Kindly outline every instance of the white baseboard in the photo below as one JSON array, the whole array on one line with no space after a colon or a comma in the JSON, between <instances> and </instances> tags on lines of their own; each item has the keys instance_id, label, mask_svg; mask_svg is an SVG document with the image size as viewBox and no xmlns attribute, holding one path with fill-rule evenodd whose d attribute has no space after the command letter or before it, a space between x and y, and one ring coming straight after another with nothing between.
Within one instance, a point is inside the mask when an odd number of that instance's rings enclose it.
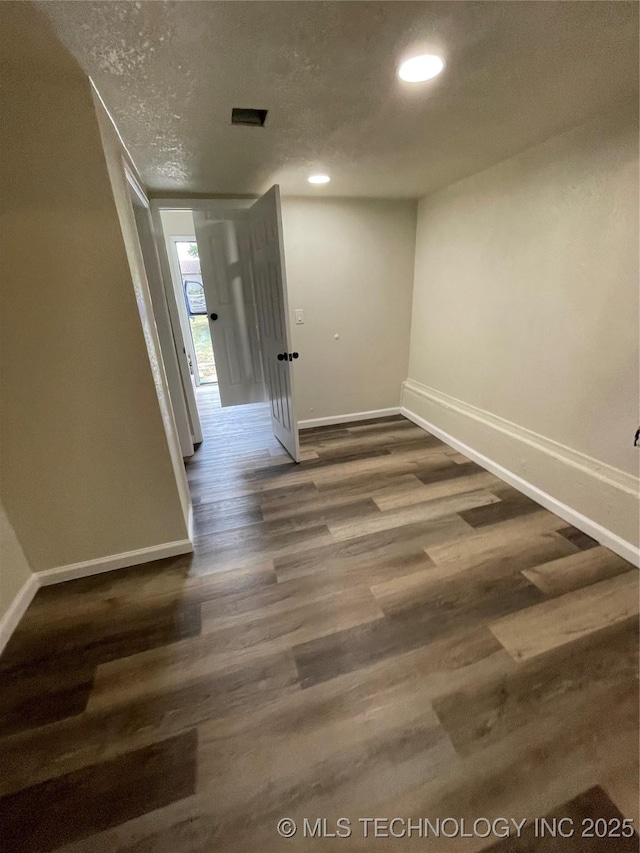
<instances>
[{"instance_id":1,"label":"white baseboard","mask_svg":"<svg viewBox=\"0 0 640 853\"><path fill-rule=\"evenodd\" d=\"M565 503L467 444L404 405L401 408L401 414L512 486L564 520L586 533L634 565L640 567L640 549L614 532ZM405 389L416 395L428 398L431 403L443 405L437 394L430 394L427 390L423 390L415 383L405 383ZM455 409L456 413L472 417L478 420L484 420L484 426L495 429L495 424L478 416L479 410L474 410L471 414L461 409L462 404L455 407L446 403L448 409ZM628 475L612 469L616 474L617 483L610 482L609 487L616 485L626 491L630 484L625 479ZM557 464L565 463L569 466L579 464L574 458L560 459L557 446L554 450L554 458ZM526 437L526 443L532 443L531 434ZM510 438L521 438L512 432ZM501 431L506 432L501 424L497 426ZM543 447L537 447L544 452L549 452ZM597 475L603 476L600 470Z\"/></svg>"},{"instance_id":2,"label":"white baseboard","mask_svg":"<svg viewBox=\"0 0 640 853\"><path fill-rule=\"evenodd\" d=\"M77 563L40 571L36 573L40 587L128 567L165 558L193 552L194 549L192 539L183 539L158 545Z\"/></svg>"},{"instance_id":3,"label":"white baseboard","mask_svg":"<svg viewBox=\"0 0 640 853\"><path fill-rule=\"evenodd\" d=\"M187 523L188 529L188 539L192 544L194 539L194 519L193 506L190 501L189 507ZM193 544L191 549L193 551Z\"/></svg>"},{"instance_id":4,"label":"white baseboard","mask_svg":"<svg viewBox=\"0 0 640 853\"><path fill-rule=\"evenodd\" d=\"M310 419L298 421L298 428L301 430L309 429L322 426L347 423L354 421L362 421L379 418L388 417L400 414L400 407L393 407L384 409L338 415L322 418Z\"/></svg>"},{"instance_id":5,"label":"white baseboard","mask_svg":"<svg viewBox=\"0 0 640 853\"><path fill-rule=\"evenodd\" d=\"M46 586L132 566L165 558L193 552L194 548L191 534L193 523L193 512L190 508L189 523L190 538L109 556L32 573L15 597L8 610L0 620L0 653L1 653L26 611L40 586Z\"/></svg>"},{"instance_id":6,"label":"white baseboard","mask_svg":"<svg viewBox=\"0 0 640 853\"><path fill-rule=\"evenodd\" d=\"M35 574L31 574L25 582L15 597L8 610L0 620L0 654L1 654L10 638L34 597L39 587L39 583Z\"/></svg>"}]
</instances>

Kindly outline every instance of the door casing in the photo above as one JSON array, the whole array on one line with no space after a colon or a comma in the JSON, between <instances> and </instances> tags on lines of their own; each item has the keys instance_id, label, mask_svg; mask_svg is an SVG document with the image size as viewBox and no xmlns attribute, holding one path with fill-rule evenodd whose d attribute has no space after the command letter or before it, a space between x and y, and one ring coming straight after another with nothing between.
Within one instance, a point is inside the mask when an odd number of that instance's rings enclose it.
<instances>
[{"instance_id":1,"label":"door casing","mask_svg":"<svg viewBox=\"0 0 640 853\"><path fill-rule=\"evenodd\" d=\"M162 222L160 214L161 207L152 199L150 205L156 243L172 330L176 355L178 362L182 386L187 408L193 445L201 444L203 438L201 424L196 402L194 386L187 357L187 347L180 320L174 289L172 268L164 237ZM193 455L193 449L189 455Z\"/></svg>"}]
</instances>

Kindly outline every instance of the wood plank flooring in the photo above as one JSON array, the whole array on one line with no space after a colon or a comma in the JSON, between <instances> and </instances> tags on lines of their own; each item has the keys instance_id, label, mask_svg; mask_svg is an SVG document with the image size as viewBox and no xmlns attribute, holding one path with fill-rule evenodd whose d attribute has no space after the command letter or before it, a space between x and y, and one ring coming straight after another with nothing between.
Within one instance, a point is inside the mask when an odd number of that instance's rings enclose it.
<instances>
[{"instance_id":1,"label":"wood plank flooring","mask_svg":"<svg viewBox=\"0 0 640 853\"><path fill-rule=\"evenodd\" d=\"M271 434L267 408L258 405L221 410L215 387L198 391L206 440L187 467L194 501L196 553L40 590L0 659L0 850L10 853L214 853L280 853L286 849L360 851L520 851L580 853L638 850L638 837L614 832L625 818L638 822L638 570L400 416L302 432L303 462L293 465ZM397 835L408 821L466 821L467 833ZM520 836L468 832L475 820L528 819ZM304 836L304 818L331 833L340 817L351 819L349 837ZM536 833L535 818L572 821L572 837ZM583 820L606 823L607 838L582 837ZM282 839L275 828L285 816L298 822L297 835ZM360 818L380 817L377 834L365 836Z\"/></svg>"}]
</instances>

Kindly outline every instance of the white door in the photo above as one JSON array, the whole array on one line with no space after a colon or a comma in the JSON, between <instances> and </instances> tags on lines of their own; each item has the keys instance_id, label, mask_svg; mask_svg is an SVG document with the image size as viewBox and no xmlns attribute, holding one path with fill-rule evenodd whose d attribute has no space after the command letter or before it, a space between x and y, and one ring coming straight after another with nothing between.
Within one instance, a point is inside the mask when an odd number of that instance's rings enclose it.
<instances>
[{"instance_id":1,"label":"white door","mask_svg":"<svg viewBox=\"0 0 640 853\"><path fill-rule=\"evenodd\" d=\"M251 206L249 214L253 274L263 367L271 409L271 417L274 434L295 461L299 461L299 440L293 395L293 361L299 355L292 352L291 343L279 188L277 184Z\"/></svg>"},{"instance_id":2,"label":"white door","mask_svg":"<svg viewBox=\"0 0 640 853\"><path fill-rule=\"evenodd\" d=\"M193 444L199 444L204 440L187 355L186 343L182 329L174 279L174 275L177 275L181 291L181 279L178 267L174 270L174 263L164 237L161 209L152 202L151 205L153 225L166 300L168 308L175 351L178 363L182 388L187 408ZM193 455L193 446L190 452L184 456Z\"/></svg>"},{"instance_id":3,"label":"white door","mask_svg":"<svg viewBox=\"0 0 640 853\"><path fill-rule=\"evenodd\" d=\"M250 267L246 253L241 252L242 233L247 227L247 212L237 214L235 219L195 210L193 214L205 297L222 406L262 402L266 399L256 324L255 310Z\"/></svg>"},{"instance_id":4,"label":"white door","mask_svg":"<svg viewBox=\"0 0 640 853\"><path fill-rule=\"evenodd\" d=\"M149 208L141 203L134 186L130 194L146 273L149 286L152 303L174 416L178 433L182 456L186 458L192 456L194 451L193 440L185 396L182 385L179 366L157 249L153 232L153 225ZM135 179L128 178L130 182Z\"/></svg>"}]
</instances>

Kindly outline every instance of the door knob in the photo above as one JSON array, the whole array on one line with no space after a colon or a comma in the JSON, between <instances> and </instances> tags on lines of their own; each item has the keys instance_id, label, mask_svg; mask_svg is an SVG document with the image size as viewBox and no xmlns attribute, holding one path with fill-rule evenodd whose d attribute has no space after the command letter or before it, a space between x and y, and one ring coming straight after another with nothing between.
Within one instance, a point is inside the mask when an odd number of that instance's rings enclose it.
<instances>
[{"instance_id":1,"label":"door knob","mask_svg":"<svg viewBox=\"0 0 640 853\"><path fill-rule=\"evenodd\" d=\"M277 360L282 361L283 361L287 359L287 353L278 353L277 356Z\"/></svg>"},{"instance_id":2,"label":"door knob","mask_svg":"<svg viewBox=\"0 0 640 853\"><path fill-rule=\"evenodd\" d=\"M216 321L218 318L218 314L216 313L212 313L210 314L210 318L212 321Z\"/></svg>"},{"instance_id":3,"label":"door knob","mask_svg":"<svg viewBox=\"0 0 640 853\"><path fill-rule=\"evenodd\" d=\"M297 352L292 352L294 353L289 353L288 358L289 356L289 361L293 361L291 360L296 359L300 356L299 355Z\"/></svg>"}]
</instances>

